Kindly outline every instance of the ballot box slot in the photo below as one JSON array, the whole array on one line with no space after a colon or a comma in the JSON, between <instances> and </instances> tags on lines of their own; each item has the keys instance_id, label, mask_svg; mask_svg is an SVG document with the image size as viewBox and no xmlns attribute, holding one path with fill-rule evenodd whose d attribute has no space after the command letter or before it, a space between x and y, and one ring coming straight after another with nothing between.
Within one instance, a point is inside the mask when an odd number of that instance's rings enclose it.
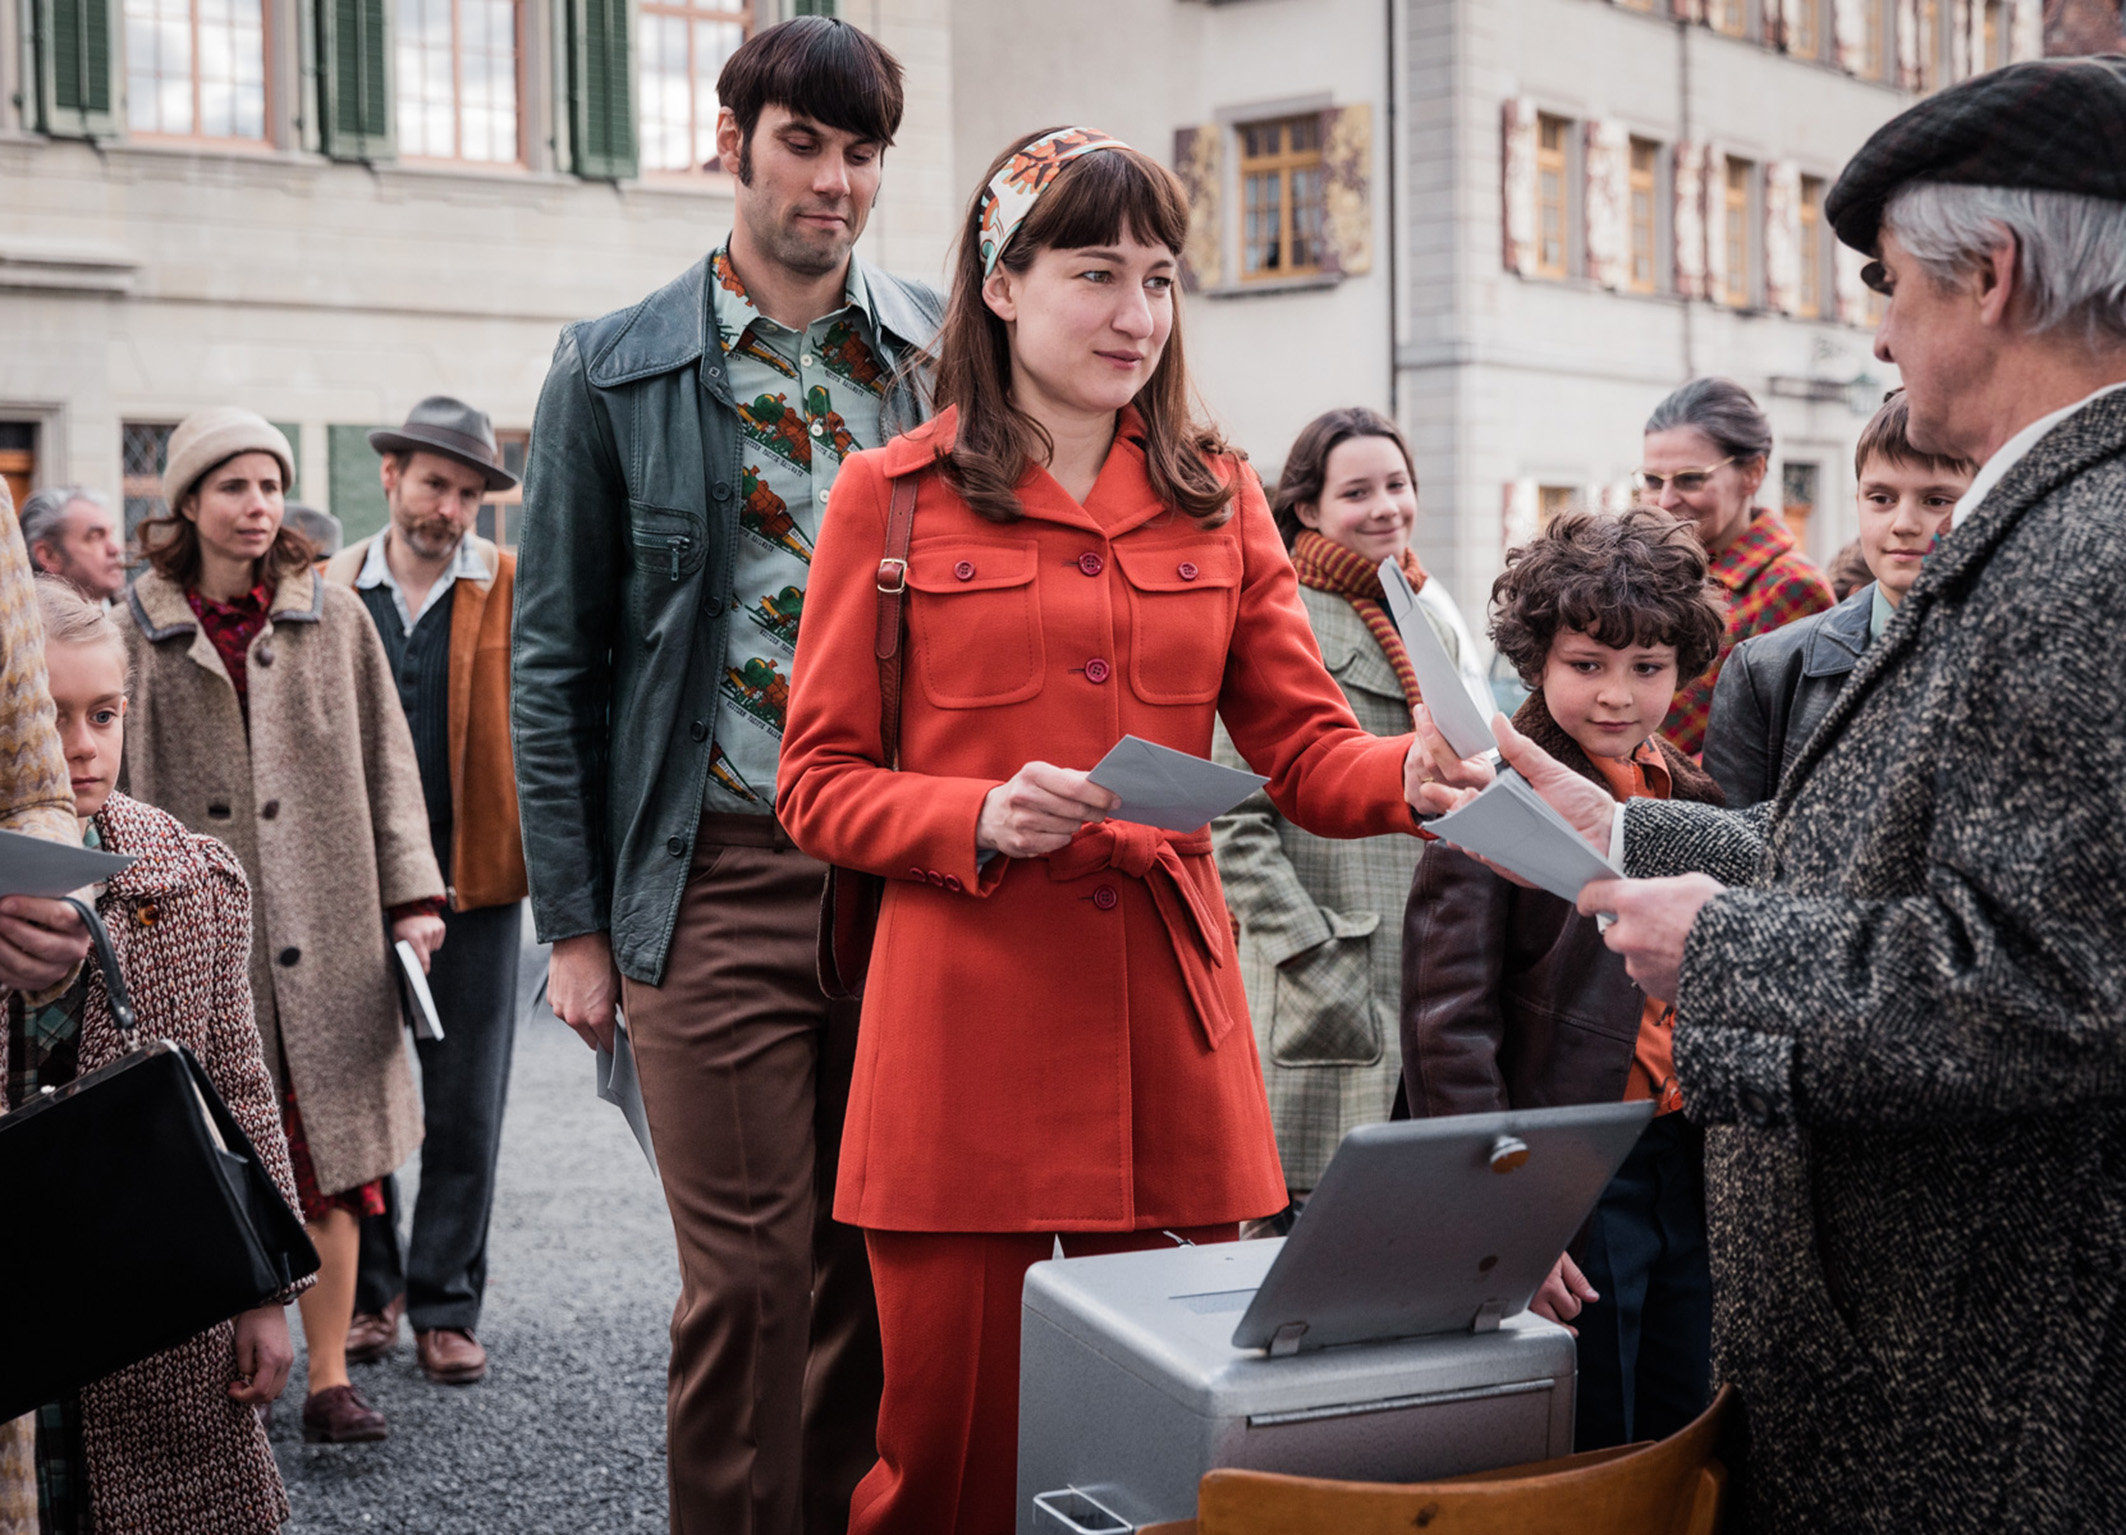
<instances>
[{"instance_id":1,"label":"ballot box slot","mask_svg":"<svg viewBox=\"0 0 2126 1535\"><path fill-rule=\"evenodd\" d=\"M1327 1405L1311 1408L1249 1415L1246 1420L1249 1428L1265 1428L1335 1419L1551 1391L1555 1383L1548 1379L1537 1379L1451 1392L1410 1394L1354 1403Z\"/></svg>"}]
</instances>

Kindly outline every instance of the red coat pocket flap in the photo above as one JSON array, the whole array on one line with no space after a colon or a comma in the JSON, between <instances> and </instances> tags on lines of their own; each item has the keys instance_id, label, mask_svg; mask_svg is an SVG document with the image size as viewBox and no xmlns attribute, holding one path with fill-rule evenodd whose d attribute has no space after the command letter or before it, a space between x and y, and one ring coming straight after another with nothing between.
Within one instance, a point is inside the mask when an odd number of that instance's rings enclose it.
<instances>
[{"instance_id":1,"label":"red coat pocket flap","mask_svg":"<svg viewBox=\"0 0 2126 1535\"><path fill-rule=\"evenodd\" d=\"M1121 543L1114 546L1114 553L1129 583L1142 592L1185 592L1238 586L1243 566L1238 549L1223 543L1150 546Z\"/></svg>"},{"instance_id":2,"label":"red coat pocket flap","mask_svg":"<svg viewBox=\"0 0 2126 1535\"><path fill-rule=\"evenodd\" d=\"M915 546L910 553L908 584L921 591L943 595L1008 588L1030 584L1036 577L1039 547L1030 543L998 544L956 540Z\"/></svg>"}]
</instances>

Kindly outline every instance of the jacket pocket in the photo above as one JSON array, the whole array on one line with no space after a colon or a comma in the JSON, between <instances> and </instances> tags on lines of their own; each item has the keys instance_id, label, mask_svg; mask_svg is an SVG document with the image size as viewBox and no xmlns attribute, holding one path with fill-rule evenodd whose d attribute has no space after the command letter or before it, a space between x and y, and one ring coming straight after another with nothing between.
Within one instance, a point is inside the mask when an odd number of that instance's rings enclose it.
<instances>
[{"instance_id":1,"label":"jacket pocket","mask_svg":"<svg viewBox=\"0 0 2126 1535\"><path fill-rule=\"evenodd\" d=\"M1199 542L1152 546L1117 544L1113 550L1128 587L1131 616L1131 685L1141 699L1152 704L1198 704L1215 701L1220 693L1235 618L1242 565L1237 550L1227 544Z\"/></svg>"},{"instance_id":2,"label":"jacket pocket","mask_svg":"<svg viewBox=\"0 0 2126 1535\"><path fill-rule=\"evenodd\" d=\"M1272 1062L1287 1067L1362 1066L1380 1062L1384 1049L1384 1023L1372 986L1372 938L1380 920L1376 912L1349 916L1328 912L1332 937L1280 964L1275 973L1269 1041Z\"/></svg>"},{"instance_id":3,"label":"jacket pocket","mask_svg":"<svg viewBox=\"0 0 2126 1535\"><path fill-rule=\"evenodd\" d=\"M963 709L1008 705L1033 698L1042 690L1044 653L1036 579L1039 547L1035 544L956 540L915 545L910 552L907 582L916 594L907 609L911 649L926 699L936 708Z\"/></svg>"},{"instance_id":4,"label":"jacket pocket","mask_svg":"<svg viewBox=\"0 0 2126 1535\"><path fill-rule=\"evenodd\" d=\"M628 514L635 574L639 582L679 582L699 568L706 555L705 526L694 513L631 501Z\"/></svg>"}]
</instances>

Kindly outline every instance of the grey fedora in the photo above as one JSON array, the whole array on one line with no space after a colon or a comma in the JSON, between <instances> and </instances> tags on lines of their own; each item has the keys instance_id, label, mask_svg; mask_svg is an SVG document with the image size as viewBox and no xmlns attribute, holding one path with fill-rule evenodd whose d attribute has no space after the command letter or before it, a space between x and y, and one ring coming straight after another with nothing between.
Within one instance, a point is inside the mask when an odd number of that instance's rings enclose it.
<instances>
[{"instance_id":1,"label":"grey fedora","mask_svg":"<svg viewBox=\"0 0 2126 1535\"><path fill-rule=\"evenodd\" d=\"M461 401L447 396L430 396L414 406L402 428L381 428L368 433L368 442L379 454L426 451L439 453L480 471L486 478L489 491L513 489L519 480L502 467L502 460L489 417Z\"/></svg>"}]
</instances>

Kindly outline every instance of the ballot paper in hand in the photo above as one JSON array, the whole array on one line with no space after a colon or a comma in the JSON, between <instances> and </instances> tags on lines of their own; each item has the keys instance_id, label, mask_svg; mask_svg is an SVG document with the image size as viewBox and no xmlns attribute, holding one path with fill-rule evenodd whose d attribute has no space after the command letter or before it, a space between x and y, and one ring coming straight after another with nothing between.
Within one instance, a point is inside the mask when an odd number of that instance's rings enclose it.
<instances>
[{"instance_id":1,"label":"ballot paper in hand","mask_svg":"<svg viewBox=\"0 0 2126 1535\"><path fill-rule=\"evenodd\" d=\"M1092 782L1118 795L1122 802L1110 817L1179 832L1195 832L1266 784L1266 778L1167 748L1129 734L1118 743L1088 774Z\"/></svg>"},{"instance_id":2,"label":"ballot paper in hand","mask_svg":"<svg viewBox=\"0 0 2126 1535\"><path fill-rule=\"evenodd\" d=\"M1480 758L1496 749L1488 717L1466 690L1459 670L1421 609L1419 599L1400 567L1392 559L1379 566L1387 606L1417 678L1420 694L1437 729L1457 755L1464 759Z\"/></svg>"},{"instance_id":3,"label":"ballot paper in hand","mask_svg":"<svg viewBox=\"0 0 2126 1535\"><path fill-rule=\"evenodd\" d=\"M103 882L136 862L134 856L113 854L85 848L79 844L51 841L16 832L0 830L0 896L17 895L55 899L92 884Z\"/></svg>"},{"instance_id":4,"label":"ballot paper in hand","mask_svg":"<svg viewBox=\"0 0 2126 1535\"><path fill-rule=\"evenodd\" d=\"M419 956L408 941L401 939L394 944L398 967L402 1013L417 1040L441 1041L443 1031Z\"/></svg>"},{"instance_id":5,"label":"ballot paper in hand","mask_svg":"<svg viewBox=\"0 0 2126 1535\"><path fill-rule=\"evenodd\" d=\"M1427 822L1425 828L1446 842L1480 856L1564 900L1575 901L1586 883L1623 876L1516 771L1502 769L1492 784L1461 808Z\"/></svg>"},{"instance_id":6,"label":"ballot paper in hand","mask_svg":"<svg viewBox=\"0 0 2126 1535\"><path fill-rule=\"evenodd\" d=\"M658 1170L630 1041L624 1020L616 1008L612 1049L598 1049L596 1056L596 1091L599 1098L620 1108L653 1173Z\"/></svg>"}]
</instances>

